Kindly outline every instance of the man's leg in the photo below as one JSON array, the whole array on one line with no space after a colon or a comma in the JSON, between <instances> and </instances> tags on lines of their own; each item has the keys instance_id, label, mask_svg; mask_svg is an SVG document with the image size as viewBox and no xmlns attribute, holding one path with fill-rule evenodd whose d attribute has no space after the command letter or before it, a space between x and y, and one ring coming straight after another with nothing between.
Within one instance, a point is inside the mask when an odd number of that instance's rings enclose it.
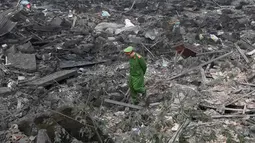
<instances>
[{"instance_id":1,"label":"man's leg","mask_svg":"<svg viewBox=\"0 0 255 143\"><path fill-rule=\"evenodd\" d=\"M136 91L135 91L133 87L130 87L130 92L132 100L132 103L136 105L139 103L138 99L138 95Z\"/></svg>"},{"instance_id":2,"label":"man's leg","mask_svg":"<svg viewBox=\"0 0 255 143\"><path fill-rule=\"evenodd\" d=\"M142 76L137 76L139 77L135 77L133 80L133 85L132 85L134 89L134 90L138 95L138 93L142 94L142 97L139 97L137 94L137 98L140 102L140 100L143 101L144 101L144 100L146 97L146 90L144 84L144 77Z\"/></svg>"},{"instance_id":3,"label":"man's leg","mask_svg":"<svg viewBox=\"0 0 255 143\"><path fill-rule=\"evenodd\" d=\"M134 83L133 81L133 86L134 90L138 93L141 93L142 95L146 95L146 89L144 83L144 77L142 76L137 77L134 81L133 79Z\"/></svg>"},{"instance_id":4,"label":"man's leg","mask_svg":"<svg viewBox=\"0 0 255 143\"><path fill-rule=\"evenodd\" d=\"M137 97L138 99L138 94L135 90L133 85L133 81L131 77L129 80L130 93L132 101L132 103L136 105L137 103L138 105L138 100Z\"/></svg>"}]
</instances>

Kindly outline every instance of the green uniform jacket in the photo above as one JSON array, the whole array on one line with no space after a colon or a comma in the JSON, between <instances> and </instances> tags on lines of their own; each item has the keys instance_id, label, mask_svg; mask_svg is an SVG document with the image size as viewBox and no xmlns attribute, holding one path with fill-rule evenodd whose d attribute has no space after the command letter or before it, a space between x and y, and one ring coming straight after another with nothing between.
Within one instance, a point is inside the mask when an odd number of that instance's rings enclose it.
<instances>
[{"instance_id":1,"label":"green uniform jacket","mask_svg":"<svg viewBox=\"0 0 255 143\"><path fill-rule=\"evenodd\" d=\"M129 85L131 90L131 94L133 97L137 95L137 93L143 93L145 92L144 79L144 75L146 72L147 67L145 61L143 57L136 53L135 52L135 56L129 60L130 66L130 70Z\"/></svg>"}]
</instances>

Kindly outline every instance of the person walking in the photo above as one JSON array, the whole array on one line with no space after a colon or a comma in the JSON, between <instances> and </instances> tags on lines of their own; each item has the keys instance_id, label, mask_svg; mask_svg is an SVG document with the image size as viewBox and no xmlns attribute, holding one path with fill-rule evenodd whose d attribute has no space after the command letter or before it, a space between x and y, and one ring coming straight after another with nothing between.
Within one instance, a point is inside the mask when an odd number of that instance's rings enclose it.
<instances>
[{"instance_id":1,"label":"person walking","mask_svg":"<svg viewBox=\"0 0 255 143\"><path fill-rule=\"evenodd\" d=\"M146 72L147 68L147 66L145 60L142 56L135 52L134 53L134 49L132 46L128 46L128 47L124 49L125 54L129 57L130 70L129 81L129 86L132 99L133 104L137 104L136 105L139 103L139 99L138 95L139 93L142 94L143 98L147 97L146 96L146 90L144 82L144 76Z\"/></svg>"}]
</instances>

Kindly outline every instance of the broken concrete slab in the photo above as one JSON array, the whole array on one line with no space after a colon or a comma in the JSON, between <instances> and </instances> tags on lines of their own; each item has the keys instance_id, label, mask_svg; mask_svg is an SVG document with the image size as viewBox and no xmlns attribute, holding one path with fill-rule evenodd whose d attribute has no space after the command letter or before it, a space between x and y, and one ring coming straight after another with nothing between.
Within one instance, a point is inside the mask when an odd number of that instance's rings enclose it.
<instances>
[{"instance_id":1,"label":"broken concrete slab","mask_svg":"<svg viewBox=\"0 0 255 143\"><path fill-rule=\"evenodd\" d=\"M70 68L76 67L91 66L97 64L99 64L107 62L106 60L102 61L94 62L78 61L61 61L60 63L60 67L61 69Z\"/></svg>"},{"instance_id":2,"label":"broken concrete slab","mask_svg":"<svg viewBox=\"0 0 255 143\"><path fill-rule=\"evenodd\" d=\"M0 96L3 96L8 94L12 92L10 88L6 87L0 87Z\"/></svg>"},{"instance_id":3,"label":"broken concrete slab","mask_svg":"<svg viewBox=\"0 0 255 143\"><path fill-rule=\"evenodd\" d=\"M19 51L21 51L23 53L34 53L35 51L35 50L32 44L30 43L32 42L28 42L24 44L17 47Z\"/></svg>"},{"instance_id":4,"label":"broken concrete slab","mask_svg":"<svg viewBox=\"0 0 255 143\"><path fill-rule=\"evenodd\" d=\"M55 17L51 22L52 27L53 26L60 27L63 21L61 18L57 17Z\"/></svg>"},{"instance_id":5,"label":"broken concrete slab","mask_svg":"<svg viewBox=\"0 0 255 143\"><path fill-rule=\"evenodd\" d=\"M36 66L36 61L35 54L25 54L17 53L15 54L9 53L7 56L6 64L14 67L15 68L16 68L29 71L30 72L35 71L37 67Z\"/></svg>"},{"instance_id":6,"label":"broken concrete slab","mask_svg":"<svg viewBox=\"0 0 255 143\"><path fill-rule=\"evenodd\" d=\"M77 71L75 70L62 70L64 71L59 71L54 73L38 79L34 80L29 83L27 83L28 85L41 86L47 86L61 80L66 79L73 76L77 75Z\"/></svg>"}]
</instances>

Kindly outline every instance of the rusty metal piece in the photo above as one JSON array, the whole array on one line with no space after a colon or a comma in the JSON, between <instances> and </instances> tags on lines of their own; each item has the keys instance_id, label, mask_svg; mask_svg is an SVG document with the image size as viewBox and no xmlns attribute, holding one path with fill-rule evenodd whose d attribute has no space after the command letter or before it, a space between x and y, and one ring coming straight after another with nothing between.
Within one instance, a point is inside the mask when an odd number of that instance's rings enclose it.
<instances>
[{"instance_id":1,"label":"rusty metal piece","mask_svg":"<svg viewBox=\"0 0 255 143\"><path fill-rule=\"evenodd\" d=\"M182 55L183 58L193 57L197 57L196 56L198 53L198 51L194 46L183 43L178 43L177 45L176 43L173 47L177 52L177 53Z\"/></svg>"}]
</instances>

